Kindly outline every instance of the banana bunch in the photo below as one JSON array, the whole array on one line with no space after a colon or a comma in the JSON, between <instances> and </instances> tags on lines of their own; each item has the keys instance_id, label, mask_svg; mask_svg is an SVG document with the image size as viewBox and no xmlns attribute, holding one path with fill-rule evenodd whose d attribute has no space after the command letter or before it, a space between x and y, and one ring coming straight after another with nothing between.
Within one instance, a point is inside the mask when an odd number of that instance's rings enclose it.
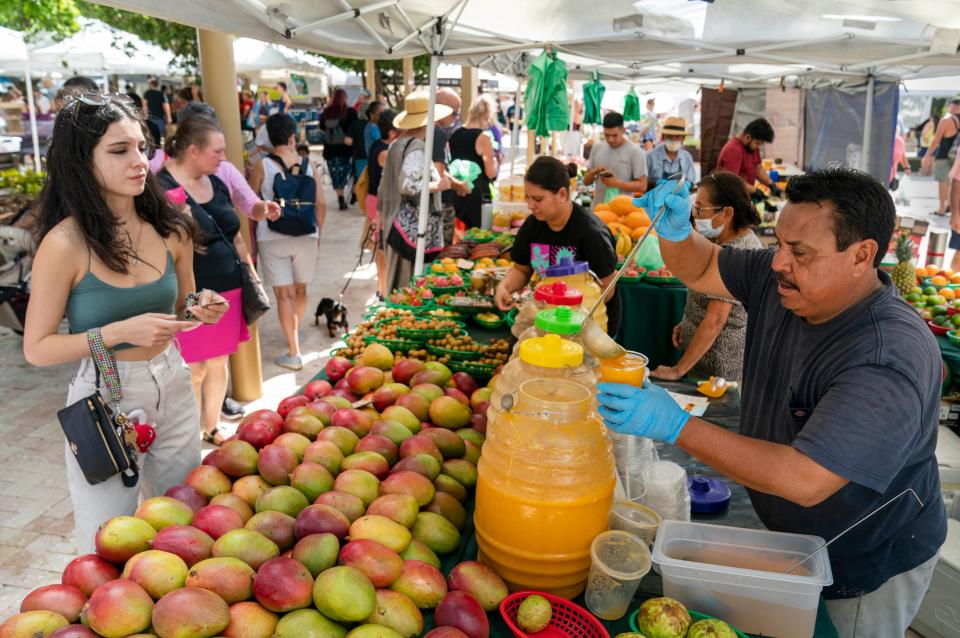
<instances>
[{"instance_id":1,"label":"banana bunch","mask_svg":"<svg viewBox=\"0 0 960 638\"><path fill-rule=\"evenodd\" d=\"M629 256L632 248L632 240L626 233L619 231L616 235L616 243L615 250L617 255L620 259L624 259Z\"/></svg>"}]
</instances>

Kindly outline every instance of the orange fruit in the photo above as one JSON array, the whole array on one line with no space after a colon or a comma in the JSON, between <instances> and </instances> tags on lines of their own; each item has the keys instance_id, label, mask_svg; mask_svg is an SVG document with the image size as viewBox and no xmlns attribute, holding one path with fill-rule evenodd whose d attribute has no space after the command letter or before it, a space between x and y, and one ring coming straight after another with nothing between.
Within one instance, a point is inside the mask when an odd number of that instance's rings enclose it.
<instances>
[{"instance_id":1,"label":"orange fruit","mask_svg":"<svg viewBox=\"0 0 960 638\"><path fill-rule=\"evenodd\" d=\"M948 279L946 277L937 275L930 278L930 284L934 286L944 286L948 283Z\"/></svg>"},{"instance_id":2,"label":"orange fruit","mask_svg":"<svg viewBox=\"0 0 960 638\"><path fill-rule=\"evenodd\" d=\"M597 212L604 210L609 211L610 209L609 205L606 203L599 203L594 207L594 211Z\"/></svg>"},{"instance_id":3,"label":"orange fruit","mask_svg":"<svg viewBox=\"0 0 960 638\"><path fill-rule=\"evenodd\" d=\"M635 241L639 241L640 239L646 231L649 226L647 225L643 225L635 228L631 233L631 239Z\"/></svg>"},{"instance_id":4,"label":"orange fruit","mask_svg":"<svg viewBox=\"0 0 960 638\"><path fill-rule=\"evenodd\" d=\"M916 267L915 271L917 276L921 278L927 277L927 273L925 267L921 266L917 267Z\"/></svg>"},{"instance_id":5,"label":"orange fruit","mask_svg":"<svg viewBox=\"0 0 960 638\"><path fill-rule=\"evenodd\" d=\"M935 275L941 270L938 266L930 264L926 265L926 275L931 276Z\"/></svg>"},{"instance_id":6,"label":"orange fruit","mask_svg":"<svg viewBox=\"0 0 960 638\"><path fill-rule=\"evenodd\" d=\"M960 273L956 274L953 274L950 278L950 283L955 284L960 284Z\"/></svg>"},{"instance_id":7,"label":"orange fruit","mask_svg":"<svg viewBox=\"0 0 960 638\"><path fill-rule=\"evenodd\" d=\"M595 212L598 217L605 223L610 223L615 222L619 219L618 216L608 209L601 210L597 209Z\"/></svg>"},{"instance_id":8,"label":"orange fruit","mask_svg":"<svg viewBox=\"0 0 960 638\"><path fill-rule=\"evenodd\" d=\"M611 199L608 203L610 210L619 215L627 215L634 209L633 198L627 195L618 195Z\"/></svg>"},{"instance_id":9,"label":"orange fruit","mask_svg":"<svg viewBox=\"0 0 960 638\"><path fill-rule=\"evenodd\" d=\"M946 287L939 289L938 294L947 300L952 300L956 299L956 293L954 289Z\"/></svg>"},{"instance_id":10,"label":"orange fruit","mask_svg":"<svg viewBox=\"0 0 960 638\"><path fill-rule=\"evenodd\" d=\"M635 209L634 211L628 214L625 221L626 225L634 229L643 226L647 226L651 223L649 217L643 209Z\"/></svg>"}]
</instances>

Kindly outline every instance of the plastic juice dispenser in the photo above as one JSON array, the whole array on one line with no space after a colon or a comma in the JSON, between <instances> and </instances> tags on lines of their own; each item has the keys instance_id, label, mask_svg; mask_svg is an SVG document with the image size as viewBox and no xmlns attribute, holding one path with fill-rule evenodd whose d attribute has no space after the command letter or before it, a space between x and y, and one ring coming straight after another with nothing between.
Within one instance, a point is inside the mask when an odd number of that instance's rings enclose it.
<instances>
[{"instance_id":1,"label":"plastic juice dispenser","mask_svg":"<svg viewBox=\"0 0 960 638\"><path fill-rule=\"evenodd\" d=\"M542 337L551 334L559 335L563 338L583 346L581 338L579 333L586 317L584 313L575 310L567 306L560 306L541 310L537 313L534 324L519 335L518 342L514 348L514 355L518 352L520 344L529 338ZM593 357L589 357L588 365L594 365ZM585 351L585 362L589 356Z\"/></svg>"},{"instance_id":2,"label":"plastic juice dispenser","mask_svg":"<svg viewBox=\"0 0 960 638\"><path fill-rule=\"evenodd\" d=\"M480 560L495 569L513 591L532 589L571 599L584 590L591 564L590 545L596 536L607 529L615 485L614 461L606 431L594 408L593 394L583 386L567 379L529 377L512 392L512 407L491 412L483 454L479 462L474 520Z\"/></svg>"},{"instance_id":3,"label":"plastic juice dispenser","mask_svg":"<svg viewBox=\"0 0 960 638\"><path fill-rule=\"evenodd\" d=\"M584 351L582 346L554 334L548 334L542 337L533 337L521 342L518 348L519 357L513 357L504 367L493 383L493 387L488 414L488 418L493 418L494 413L502 409L504 395L513 395L522 383L530 379L560 379L567 380L580 384L590 393L592 402L598 380L598 374L592 366L584 364Z\"/></svg>"},{"instance_id":4,"label":"plastic juice dispenser","mask_svg":"<svg viewBox=\"0 0 960 638\"><path fill-rule=\"evenodd\" d=\"M587 309L591 308L602 295L602 288L596 278L590 271L588 261L574 261L568 258L562 258L559 263L546 269L544 273L543 284L550 284L563 281L569 286L578 290L583 294L583 304ZM605 305L601 303L591 318L605 333L607 329L607 317Z\"/></svg>"},{"instance_id":5,"label":"plastic juice dispenser","mask_svg":"<svg viewBox=\"0 0 960 638\"><path fill-rule=\"evenodd\" d=\"M584 299L583 293L569 285L564 280L548 284L540 284L534 289L533 301L525 304L521 307L515 320L512 332L518 339L534 324L537 313L543 310L563 306L578 309L582 306Z\"/></svg>"}]
</instances>

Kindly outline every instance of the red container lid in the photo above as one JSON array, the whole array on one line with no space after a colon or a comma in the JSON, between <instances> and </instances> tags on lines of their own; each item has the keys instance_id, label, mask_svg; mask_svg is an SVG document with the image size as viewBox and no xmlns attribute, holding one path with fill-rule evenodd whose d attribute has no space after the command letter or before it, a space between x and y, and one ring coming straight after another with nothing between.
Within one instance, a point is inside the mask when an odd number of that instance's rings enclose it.
<instances>
[{"instance_id":1,"label":"red container lid","mask_svg":"<svg viewBox=\"0 0 960 638\"><path fill-rule=\"evenodd\" d=\"M534 294L535 300L554 306L563 306L578 307L582 305L583 301L583 295L578 289L570 287L563 281L559 281L549 284L543 284L537 287Z\"/></svg>"}]
</instances>

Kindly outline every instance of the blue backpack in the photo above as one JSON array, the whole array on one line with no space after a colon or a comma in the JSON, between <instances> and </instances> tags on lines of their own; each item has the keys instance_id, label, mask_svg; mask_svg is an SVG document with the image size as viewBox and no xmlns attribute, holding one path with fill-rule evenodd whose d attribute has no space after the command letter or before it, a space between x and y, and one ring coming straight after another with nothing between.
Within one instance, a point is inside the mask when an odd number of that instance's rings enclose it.
<instances>
[{"instance_id":1,"label":"blue backpack","mask_svg":"<svg viewBox=\"0 0 960 638\"><path fill-rule=\"evenodd\" d=\"M282 215L275 221L268 221L268 227L275 232L292 236L300 236L312 234L317 230L315 213L317 192L315 178L308 174L309 158L303 158L295 174L278 155L270 154L269 158L281 166L283 170L275 175L273 186L274 201L280 205Z\"/></svg>"}]
</instances>

